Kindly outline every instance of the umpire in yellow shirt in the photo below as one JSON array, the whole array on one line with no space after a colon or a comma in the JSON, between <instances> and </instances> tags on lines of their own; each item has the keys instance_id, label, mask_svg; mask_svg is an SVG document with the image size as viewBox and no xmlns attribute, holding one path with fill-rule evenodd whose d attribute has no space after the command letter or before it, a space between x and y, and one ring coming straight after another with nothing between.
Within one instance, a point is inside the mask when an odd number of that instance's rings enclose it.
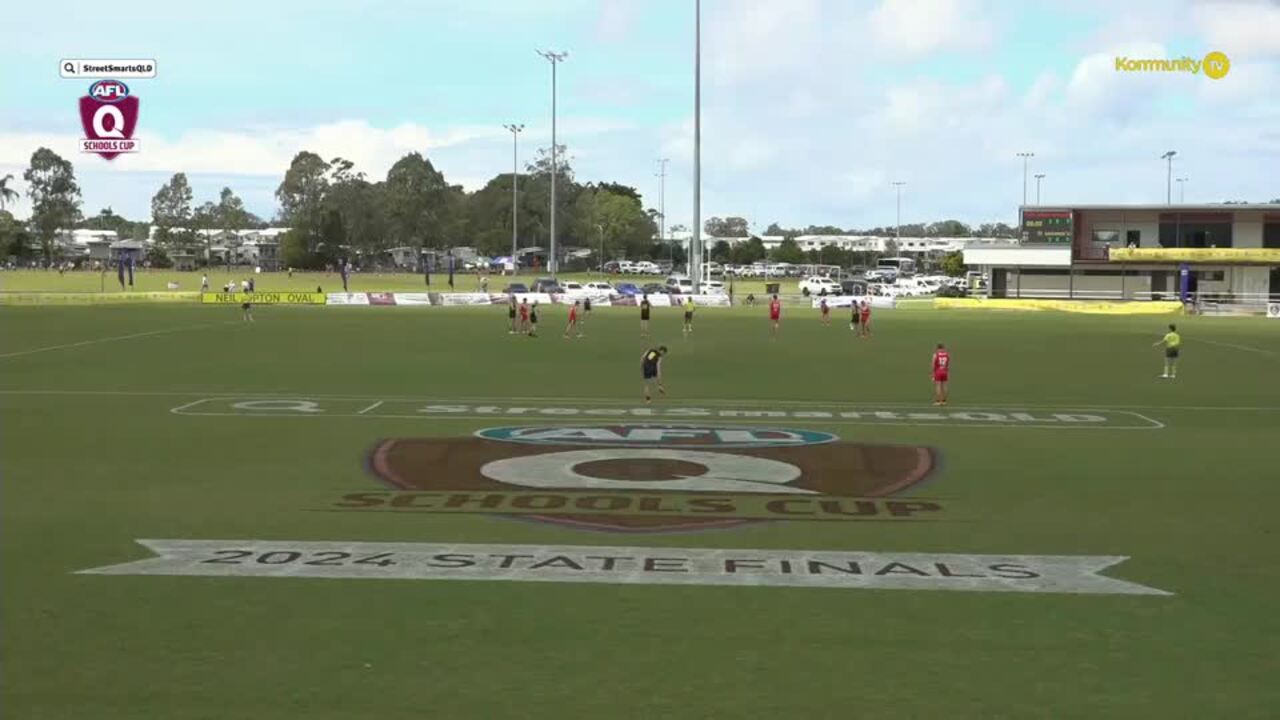
<instances>
[{"instance_id":1,"label":"umpire in yellow shirt","mask_svg":"<svg viewBox=\"0 0 1280 720\"><path fill-rule=\"evenodd\" d=\"M1177 364L1180 352L1181 338L1174 324L1170 324L1167 332L1160 341L1156 342L1153 347L1163 346L1165 350L1164 374L1160 378L1165 379L1176 379Z\"/></svg>"}]
</instances>

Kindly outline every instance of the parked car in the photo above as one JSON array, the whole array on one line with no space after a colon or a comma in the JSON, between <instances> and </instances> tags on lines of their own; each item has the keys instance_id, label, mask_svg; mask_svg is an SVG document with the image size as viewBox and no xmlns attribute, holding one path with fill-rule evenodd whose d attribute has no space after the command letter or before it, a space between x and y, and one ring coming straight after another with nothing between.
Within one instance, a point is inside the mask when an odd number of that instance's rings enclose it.
<instances>
[{"instance_id":1,"label":"parked car","mask_svg":"<svg viewBox=\"0 0 1280 720\"><path fill-rule=\"evenodd\" d=\"M671 287L661 283L646 283L641 289L641 293L649 295L669 295L677 292Z\"/></svg>"},{"instance_id":2,"label":"parked car","mask_svg":"<svg viewBox=\"0 0 1280 720\"><path fill-rule=\"evenodd\" d=\"M810 276L799 282L799 287L803 295L836 295L841 293L841 285L828 277L822 276Z\"/></svg>"},{"instance_id":3,"label":"parked car","mask_svg":"<svg viewBox=\"0 0 1280 720\"><path fill-rule=\"evenodd\" d=\"M530 292L528 287L523 283L511 283L504 288L502 292L506 294L525 294Z\"/></svg>"},{"instance_id":4,"label":"parked car","mask_svg":"<svg viewBox=\"0 0 1280 720\"><path fill-rule=\"evenodd\" d=\"M578 298L586 296L588 292L587 288L580 283L575 281L566 281L562 284L563 294L573 298Z\"/></svg>"},{"instance_id":5,"label":"parked car","mask_svg":"<svg viewBox=\"0 0 1280 720\"><path fill-rule=\"evenodd\" d=\"M617 261L610 261L603 264L601 268L602 272L612 274L618 274L620 270L620 263Z\"/></svg>"},{"instance_id":6,"label":"parked car","mask_svg":"<svg viewBox=\"0 0 1280 720\"><path fill-rule=\"evenodd\" d=\"M673 275L666 278L665 284L673 292L680 294L688 294L693 292L693 286L691 278L681 275Z\"/></svg>"},{"instance_id":7,"label":"parked car","mask_svg":"<svg viewBox=\"0 0 1280 720\"><path fill-rule=\"evenodd\" d=\"M701 289L704 295L727 295L723 281L711 280L703 283Z\"/></svg>"},{"instance_id":8,"label":"parked car","mask_svg":"<svg viewBox=\"0 0 1280 720\"><path fill-rule=\"evenodd\" d=\"M620 293L614 286L607 282L597 281L585 283L585 290L588 295L595 296L604 296L617 297Z\"/></svg>"},{"instance_id":9,"label":"parked car","mask_svg":"<svg viewBox=\"0 0 1280 720\"><path fill-rule=\"evenodd\" d=\"M867 290L868 285L865 281L853 280L845 280L840 283L840 294L846 296L864 296L868 294Z\"/></svg>"},{"instance_id":10,"label":"parked car","mask_svg":"<svg viewBox=\"0 0 1280 720\"><path fill-rule=\"evenodd\" d=\"M968 291L965 287L952 284L941 286L936 293L937 297L965 297L968 295Z\"/></svg>"},{"instance_id":11,"label":"parked car","mask_svg":"<svg viewBox=\"0 0 1280 720\"><path fill-rule=\"evenodd\" d=\"M534 283L531 290L536 293L557 294L562 294L564 290L557 281L551 278L538 278Z\"/></svg>"},{"instance_id":12,"label":"parked car","mask_svg":"<svg viewBox=\"0 0 1280 720\"><path fill-rule=\"evenodd\" d=\"M650 261L642 261L635 264L632 271L638 274L645 274L656 275L661 274L661 270L657 264Z\"/></svg>"},{"instance_id":13,"label":"parked car","mask_svg":"<svg viewBox=\"0 0 1280 720\"><path fill-rule=\"evenodd\" d=\"M614 286L617 293L622 296L633 296L641 294L641 289L636 284L628 282L622 282Z\"/></svg>"}]
</instances>

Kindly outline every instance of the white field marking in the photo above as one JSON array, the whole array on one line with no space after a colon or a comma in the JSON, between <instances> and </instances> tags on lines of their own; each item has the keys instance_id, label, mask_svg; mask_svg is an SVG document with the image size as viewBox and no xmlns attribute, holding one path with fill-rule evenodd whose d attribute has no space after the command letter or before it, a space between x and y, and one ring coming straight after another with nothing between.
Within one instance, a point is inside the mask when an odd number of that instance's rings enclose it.
<instances>
[{"instance_id":1,"label":"white field marking","mask_svg":"<svg viewBox=\"0 0 1280 720\"><path fill-rule=\"evenodd\" d=\"M1196 342L1201 342L1228 348L1257 353L1269 356L1275 356L1277 353L1273 351L1255 347L1206 339L1198 338L1184 338Z\"/></svg>"},{"instance_id":2,"label":"white field marking","mask_svg":"<svg viewBox=\"0 0 1280 720\"><path fill-rule=\"evenodd\" d=\"M151 558L76 571L80 575L119 575L391 579L705 585L972 591L1171 596L1171 592L1103 575L1103 571L1127 560L1128 556L970 555L931 553L889 553L857 551L595 546L591 545L522 545L234 540L142 539L135 541L151 551ZM848 568L851 572L828 572L825 568Z\"/></svg>"},{"instance_id":3,"label":"white field marking","mask_svg":"<svg viewBox=\"0 0 1280 720\"><path fill-rule=\"evenodd\" d=\"M977 428L1000 427L1030 428L1127 430L1154 430L1166 428L1164 423L1136 412L1126 410L1110 411L1097 408L1078 408L1078 412L1100 412L1131 416L1151 424L1143 427L1119 427L1110 424L1089 425L1050 424L1030 422L1011 423L989 422L898 422L891 420L837 417L840 410L831 410L832 418L808 418L774 417L737 420L730 418L693 416L637 415L630 411L641 409L660 411L664 408L634 407L612 415L592 415L586 418L591 421L628 420L639 422L663 422L671 424L688 424L725 423L751 425L760 425L762 421L775 421L789 424L906 426L911 427L964 427ZM582 425L583 417L579 416L572 420L563 415L517 414L506 413L474 414L445 413L439 414L389 414L365 415L366 411L385 402L380 401L358 413L292 413L285 411L209 412L188 412L189 408L205 403L234 398L212 398L205 398L170 409L170 413L177 415L211 417L320 417L339 418L358 417L388 419L428 419L481 420L524 419L550 425Z\"/></svg>"},{"instance_id":4,"label":"white field marking","mask_svg":"<svg viewBox=\"0 0 1280 720\"><path fill-rule=\"evenodd\" d=\"M594 404L598 405L635 404L635 398L569 397L452 397L425 395L335 394L288 391L200 391L75 390L22 389L0 389L0 395L38 395L149 397L189 397L202 396L202 400L245 398L271 399L368 400L379 398L383 401L418 401L438 403L542 403L557 407L569 404ZM948 410L962 411L983 409L1046 410L1062 411L1148 409L1158 410L1219 411L1249 411L1280 412L1280 406L1190 406L1168 405L1078 405L1064 402L1060 404L1037 405L1021 403L988 403L976 404L948 403ZM741 405L753 403L763 405L793 405L800 409L807 407L829 407L841 405L845 401L814 400L781 400L766 398L740 399L710 398L676 398L683 405ZM918 409L924 411L936 411L931 402L898 402L867 400L846 401L866 407Z\"/></svg>"},{"instance_id":5,"label":"white field marking","mask_svg":"<svg viewBox=\"0 0 1280 720\"><path fill-rule=\"evenodd\" d=\"M171 333L188 331L231 324L240 324L241 321L226 321L218 323L208 323L192 326L164 329L119 336L114 336L58 345L0 354L0 359L22 356L55 350L75 348L96 344L118 341Z\"/></svg>"},{"instance_id":6,"label":"white field marking","mask_svg":"<svg viewBox=\"0 0 1280 720\"><path fill-rule=\"evenodd\" d=\"M379 400L369 406L359 411L356 415L363 415L372 410L382 405L385 401Z\"/></svg>"}]
</instances>

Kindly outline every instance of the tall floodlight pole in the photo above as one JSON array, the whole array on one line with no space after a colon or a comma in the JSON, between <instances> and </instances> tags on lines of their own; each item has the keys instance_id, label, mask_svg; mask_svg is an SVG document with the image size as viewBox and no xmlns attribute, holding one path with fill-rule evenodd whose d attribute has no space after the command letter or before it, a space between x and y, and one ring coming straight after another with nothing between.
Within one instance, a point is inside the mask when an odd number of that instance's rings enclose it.
<instances>
[{"instance_id":1,"label":"tall floodlight pole","mask_svg":"<svg viewBox=\"0 0 1280 720\"><path fill-rule=\"evenodd\" d=\"M556 252L556 200L557 156L558 151L556 135L556 65L567 57L568 52L540 51L537 53L550 62L552 71L552 122L551 167L550 218L550 237L549 272L554 280L558 270L558 262Z\"/></svg>"},{"instance_id":2,"label":"tall floodlight pole","mask_svg":"<svg viewBox=\"0 0 1280 720\"><path fill-rule=\"evenodd\" d=\"M1180 177L1175 180L1179 183L1180 193L1180 204L1185 204L1185 183L1190 179L1186 177Z\"/></svg>"},{"instance_id":3,"label":"tall floodlight pole","mask_svg":"<svg viewBox=\"0 0 1280 720\"><path fill-rule=\"evenodd\" d=\"M673 263L672 272L674 272L673 250L667 237L665 231L665 178L666 174L665 169L666 165L670 160L666 158L659 158L658 162L660 170L656 175L660 180L660 203L659 207L660 227L660 238L662 242L668 244L669 254L669 259Z\"/></svg>"},{"instance_id":4,"label":"tall floodlight pole","mask_svg":"<svg viewBox=\"0 0 1280 720\"><path fill-rule=\"evenodd\" d=\"M896 231L895 236L897 242L900 242L901 234L901 187L905 185L906 181L895 181L892 183L895 187L896 193Z\"/></svg>"},{"instance_id":5,"label":"tall floodlight pole","mask_svg":"<svg viewBox=\"0 0 1280 720\"><path fill-rule=\"evenodd\" d=\"M689 256L689 267L693 289L696 294L700 291L701 273L700 261L701 243L700 196L700 25L700 0L695 0L695 97L694 120L694 156L693 197L694 201L692 233Z\"/></svg>"},{"instance_id":6,"label":"tall floodlight pole","mask_svg":"<svg viewBox=\"0 0 1280 720\"><path fill-rule=\"evenodd\" d=\"M1038 207L1041 203L1041 180L1045 177L1045 173L1034 174L1036 181L1036 204Z\"/></svg>"},{"instance_id":7,"label":"tall floodlight pole","mask_svg":"<svg viewBox=\"0 0 1280 720\"><path fill-rule=\"evenodd\" d=\"M512 216L512 252L511 256L512 266L512 275L514 276L518 268L517 262L518 240L518 216L517 212L518 202L518 135L524 128L524 124L505 124L504 127L512 133L513 139Z\"/></svg>"},{"instance_id":8,"label":"tall floodlight pole","mask_svg":"<svg viewBox=\"0 0 1280 720\"><path fill-rule=\"evenodd\" d=\"M1167 196L1166 200L1167 204L1172 204L1171 196L1172 174L1172 159L1178 153L1174 150L1170 150L1161 156L1161 159L1165 159L1167 162L1167 173L1166 192Z\"/></svg>"},{"instance_id":9,"label":"tall floodlight pole","mask_svg":"<svg viewBox=\"0 0 1280 720\"><path fill-rule=\"evenodd\" d=\"M1028 158L1035 156L1033 152L1018 152L1017 156L1022 158L1023 162L1023 182L1022 205L1026 205L1027 197Z\"/></svg>"}]
</instances>

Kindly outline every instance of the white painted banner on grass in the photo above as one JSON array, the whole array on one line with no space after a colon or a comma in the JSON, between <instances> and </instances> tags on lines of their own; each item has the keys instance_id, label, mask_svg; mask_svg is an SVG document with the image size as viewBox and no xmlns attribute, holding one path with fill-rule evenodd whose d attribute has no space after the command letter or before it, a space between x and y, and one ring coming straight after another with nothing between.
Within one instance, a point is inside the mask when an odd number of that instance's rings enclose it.
<instances>
[{"instance_id":1,"label":"white painted banner on grass","mask_svg":"<svg viewBox=\"0 0 1280 720\"><path fill-rule=\"evenodd\" d=\"M342 416L449 419L552 418L565 422L575 418L655 419L671 422L698 422L712 419L752 422L783 420L832 423L955 427L1090 428L1112 430L1164 428L1163 422L1133 411L1089 409L944 408L920 409L824 404L815 404L802 407L771 407L762 404L730 406L599 406L559 403L550 400L513 402L503 400L462 402L411 400L381 397L355 398L221 396L200 399L172 408L170 412L181 415L233 416L278 415L284 414ZM376 403L374 411L356 413L354 409Z\"/></svg>"},{"instance_id":2,"label":"white painted banner on grass","mask_svg":"<svg viewBox=\"0 0 1280 720\"><path fill-rule=\"evenodd\" d=\"M1098 574L1128 558L1121 556L979 555L966 554L607 546L225 540L137 540L157 557L78 572L83 574L130 575L504 581L798 587L838 589L880 589L1093 594L1171 595L1162 590Z\"/></svg>"},{"instance_id":3,"label":"white painted banner on grass","mask_svg":"<svg viewBox=\"0 0 1280 720\"><path fill-rule=\"evenodd\" d=\"M1280 303L1269 303L1267 306L1267 318L1280 319Z\"/></svg>"}]
</instances>

